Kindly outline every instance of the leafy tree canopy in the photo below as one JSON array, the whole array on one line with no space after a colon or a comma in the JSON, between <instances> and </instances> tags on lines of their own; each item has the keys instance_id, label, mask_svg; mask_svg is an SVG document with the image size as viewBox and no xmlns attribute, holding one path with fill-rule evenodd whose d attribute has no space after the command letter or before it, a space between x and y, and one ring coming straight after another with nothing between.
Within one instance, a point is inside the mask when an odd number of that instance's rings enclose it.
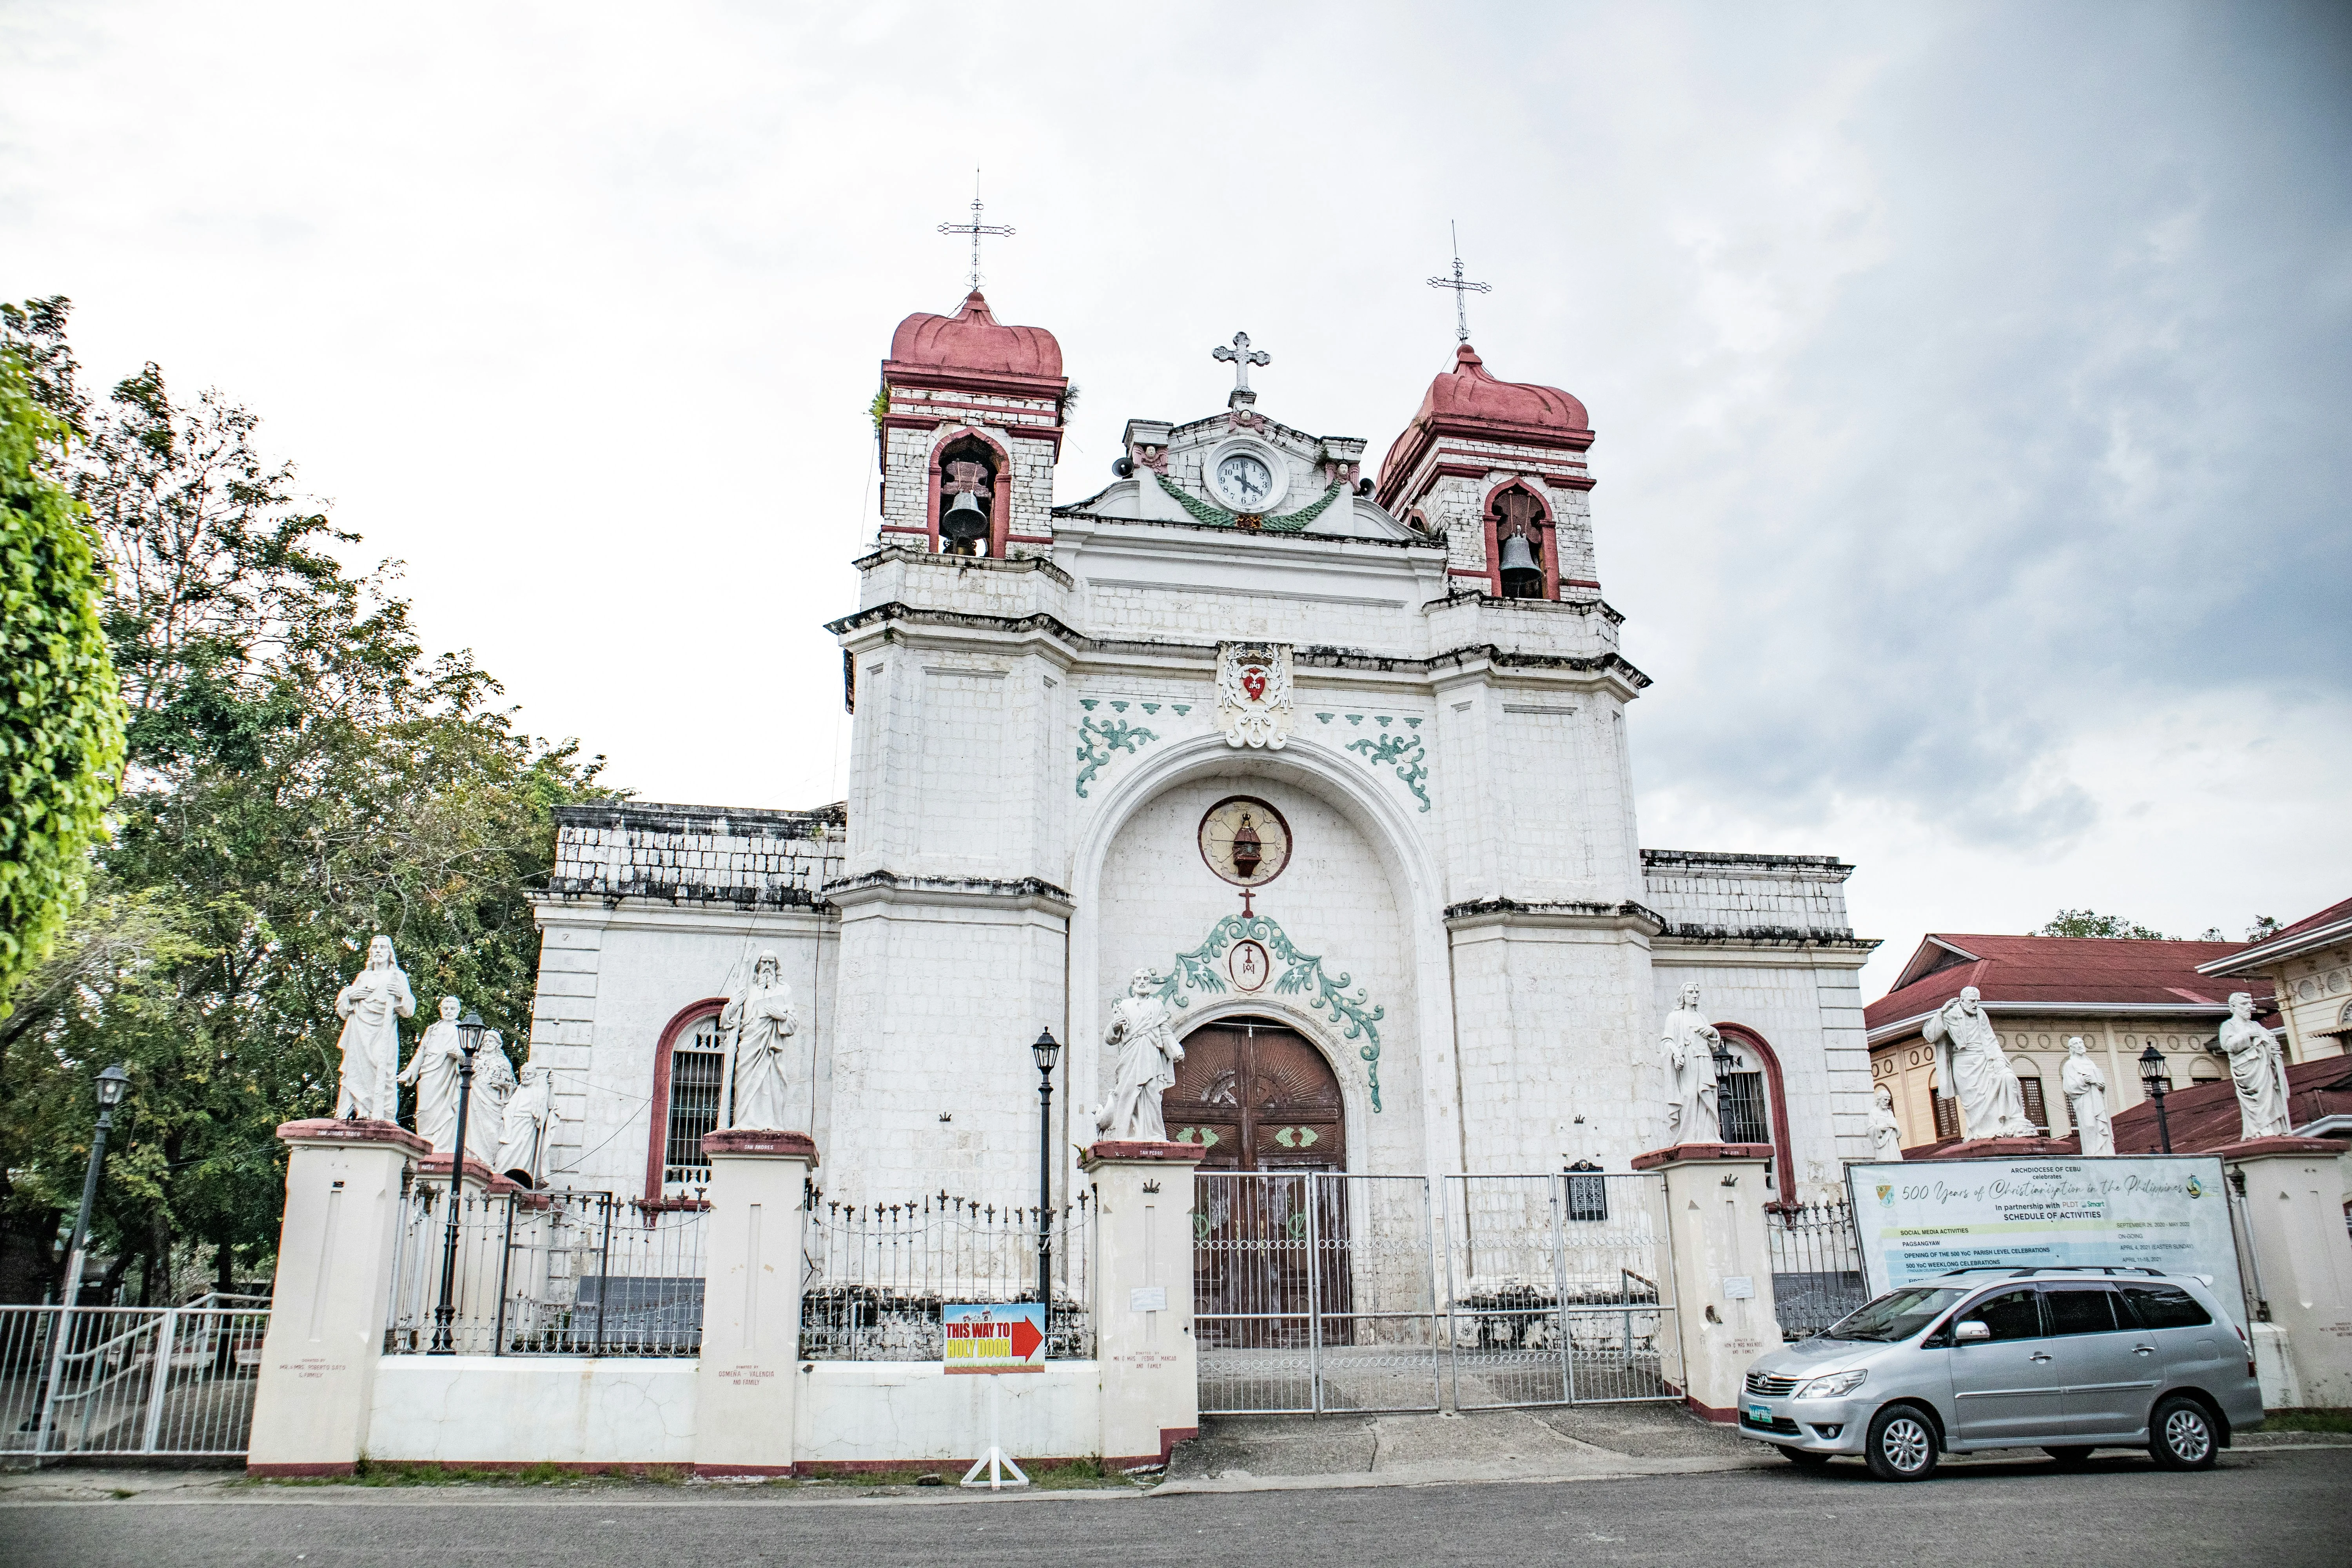
<instances>
[{"instance_id":1,"label":"leafy tree canopy","mask_svg":"<svg viewBox=\"0 0 2352 1568\"><path fill-rule=\"evenodd\" d=\"M336 553L358 542L297 489L293 467L261 455L255 415L214 392L177 399L153 363L120 382L102 402L84 396L57 299L0 317L43 406L84 437L52 473L84 505L111 574L102 619L129 716L127 764L113 838L96 854L93 895L0 1028L0 1296L27 1288L9 1279L11 1234L46 1256L14 1255L26 1278L54 1263L56 1218L77 1199L92 1118L89 1079L107 1060L125 1059L134 1081L110 1151L95 1247L115 1253L112 1284L138 1261L142 1299L168 1287L171 1269L201 1247L221 1279L260 1268L274 1247L284 1171L275 1125L331 1110L337 1068L333 996L359 968L371 933L391 934L421 999L459 994L519 1051L527 1040L538 945L526 894L551 867L554 805L592 797L602 760L520 731L496 681L466 653L426 655L390 563L355 573Z\"/></svg>"},{"instance_id":2,"label":"leafy tree canopy","mask_svg":"<svg viewBox=\"0 0 2352 1568\"><path fill-rule=\"evenodd\" d=\"M2088 909L2073 910L2062 909L2050 921L2034 933L2041 936L2141 940L2177 940L2158 930L2140 925L2124 917L2099 913Z\"/></svg>"},{"instance_id":3,"label":"leafy tree canopy","mask_svg":"<svg viewBox=\"0 0 2352 1568\"><path fill-rule=\"evenodd\" d=\"M35 365L14 346L0 346L0 1019L26 972L43 960L80 894L89 848L100 832L123 757L123 710L100 614L104 569L79 506L57 476L73 426L43 405Z\"/></svg>"}]
</instances>

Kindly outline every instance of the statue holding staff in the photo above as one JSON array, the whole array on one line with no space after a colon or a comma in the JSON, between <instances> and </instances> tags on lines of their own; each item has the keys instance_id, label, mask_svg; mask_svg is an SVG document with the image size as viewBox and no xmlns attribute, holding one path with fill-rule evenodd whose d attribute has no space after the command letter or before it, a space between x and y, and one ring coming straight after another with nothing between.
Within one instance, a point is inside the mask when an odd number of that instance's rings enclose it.
<instances>
[{"instance_id":1,"label":"statue holding staff","mask_svg":"<svg viewBox=\"0 0 2352 1568\"><path fill-rule=\"evenodd\" d=\"M722 1090L720 1126L777 1131L786 1129L788 1068L785 1056L786 1041L798 1030L793 991L781 976L781 962L771 949L759 954L750 981L729 999L719 1016L719 1032L726 1053L728 1083Z\"/></svg>"},{"instance_id":2,"label":"statue holding staff","mask_svg":"<svg viewBox=\"0 0 2352 1568\"><path fill-rule=\"evenodd\" d=\"M1186 1055L1175 1033L1168 1005L1156 994L1164 984L1162 976L1149 967L1137 971L1127 995L1114 1004L1103 1043L1118 1052L1111 1095L1096 1118L1097 1132L1119 1141L1167 1141L1162 1095L1175 1082L1175 1067Z\"/></svg>"}]
</instances>

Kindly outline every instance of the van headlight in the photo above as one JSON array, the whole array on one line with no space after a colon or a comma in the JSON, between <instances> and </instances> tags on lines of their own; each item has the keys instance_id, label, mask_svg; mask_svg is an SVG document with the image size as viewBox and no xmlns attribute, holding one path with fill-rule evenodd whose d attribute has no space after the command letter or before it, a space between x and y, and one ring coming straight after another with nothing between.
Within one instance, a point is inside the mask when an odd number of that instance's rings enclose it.
<instances>
[{"instance_id":1,"label":"van headlight","mask_svg":"<svg viewBox=\"0 0 2352 1568\"><path fill-rule=\"evenodd\" d=\"M1810 1381L1797 1389L1794 1397L1801 1399L1842 1396L1863 1385L1867 1376L1866 1369L1855 1369Z\"/></svg>"}]
</instances>

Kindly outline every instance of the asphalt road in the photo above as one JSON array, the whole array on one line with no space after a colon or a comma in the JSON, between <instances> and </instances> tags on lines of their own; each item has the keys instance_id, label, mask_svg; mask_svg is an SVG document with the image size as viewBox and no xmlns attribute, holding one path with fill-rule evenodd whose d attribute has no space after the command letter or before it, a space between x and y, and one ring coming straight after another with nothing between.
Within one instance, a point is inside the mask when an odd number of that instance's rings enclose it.
<instances>
[{"instance_id":1,"label":"asphalt road","mask_svg":"<svg viewBox=\"0 0 2352 1568\"><path fill-rule=\"evenodd\" d=\"M511 1489L382 1491L358 1500L326 1493L251 1491L207 1501L155 1500L0 1505L0 1563L57 1568L400 1565L525 1564L567 1568L659 1564L1077 1564L1380 1568L1437 1563L1736 1564L2170 1565L2207 1563L2281 1568L2352 1562L2352 1449L2230 1452L2214 1472L2169 1475L2132 1456L2099 1459L2088 1472L2059 1475L2042 1464L1953 1466L1926 1485L1883 1485L1843 1464L1822 1473L1756 1469L1633 1480L1367 1489L1163 1497L1070 1494L995 1500L825 1500L771 1494L622 1489L550 1498Z\"/></svg>"}]
</instances>

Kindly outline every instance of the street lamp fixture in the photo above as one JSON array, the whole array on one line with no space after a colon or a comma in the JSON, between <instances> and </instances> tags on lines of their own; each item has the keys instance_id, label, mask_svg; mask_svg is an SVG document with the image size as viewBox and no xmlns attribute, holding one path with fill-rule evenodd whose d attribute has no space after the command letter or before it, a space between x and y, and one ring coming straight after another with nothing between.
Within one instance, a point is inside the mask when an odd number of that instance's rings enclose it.
<instances>
[{"instance_id":1,"label":"street lamp fixture","mask_svg":"<svg viewBox=\"0 0 2352 1568\"><path fill-rule=\"evenodd\" d=\"M131 1079L125 1067L117 1062L97 1074L94 1085L99 1111L81 1197L68 1247L60 1301L67 1312L61 1315L39 1394L40 1412L17 1429L39 1431L36 1449L45 1447L52 1413L54 1394L72 1322L71 1310L79 1305L88 1232L114 1110L122 1101Z\"/></svg>"},{"instance_id":2,"label":"street lamp fixture","mask_svg":"<svg viewBox=\"0 0 2352 1568\"><path fill-rule=\"evenodd\" d=\"M1050 1109L1053 1070L1063 1047L1047 1028L1030 1046L1040 1077L1040 1200L1038 1207L1038 1297L1045 1309L1045 1322L1043 1326L1050 1334L1051 1321L1052 1209L1051 1203L1052 1153L1053 1146Z\"/></svg>"},{"instance_id":3,"label":"street lamp fixture","mask_svg":"<svg viewBox=\"0 0 2352 1568\"><path fill-rule=\"evenodd\" d=\"M453 1326L456 1311L454 1290L462 1205L462 1179L466 1155L467 1121L476 1057L488 1030L477 1010L469 1008L457 1025L461 1058L459 1068L460 1093L451 1153L450 1192L445 1231L445 1247L434 1337L428 1354L455 1354Z\"/></svg>"},{"instance_id":4,"label":"street lamp fixture","mask_svg":"<svg viewBox=\"0 0 2352 1568\"><path fill-rule=\"evenodd\" d=\"M2168 1062L2158 1048L2151 1043L2137 1058L2139 1075L2146 1091L2153 1102L2158 1119L2161 1151L2168 1155L2172 1152L2164 1099L2170 1087Z\"/></svg>"}]
</instances>

